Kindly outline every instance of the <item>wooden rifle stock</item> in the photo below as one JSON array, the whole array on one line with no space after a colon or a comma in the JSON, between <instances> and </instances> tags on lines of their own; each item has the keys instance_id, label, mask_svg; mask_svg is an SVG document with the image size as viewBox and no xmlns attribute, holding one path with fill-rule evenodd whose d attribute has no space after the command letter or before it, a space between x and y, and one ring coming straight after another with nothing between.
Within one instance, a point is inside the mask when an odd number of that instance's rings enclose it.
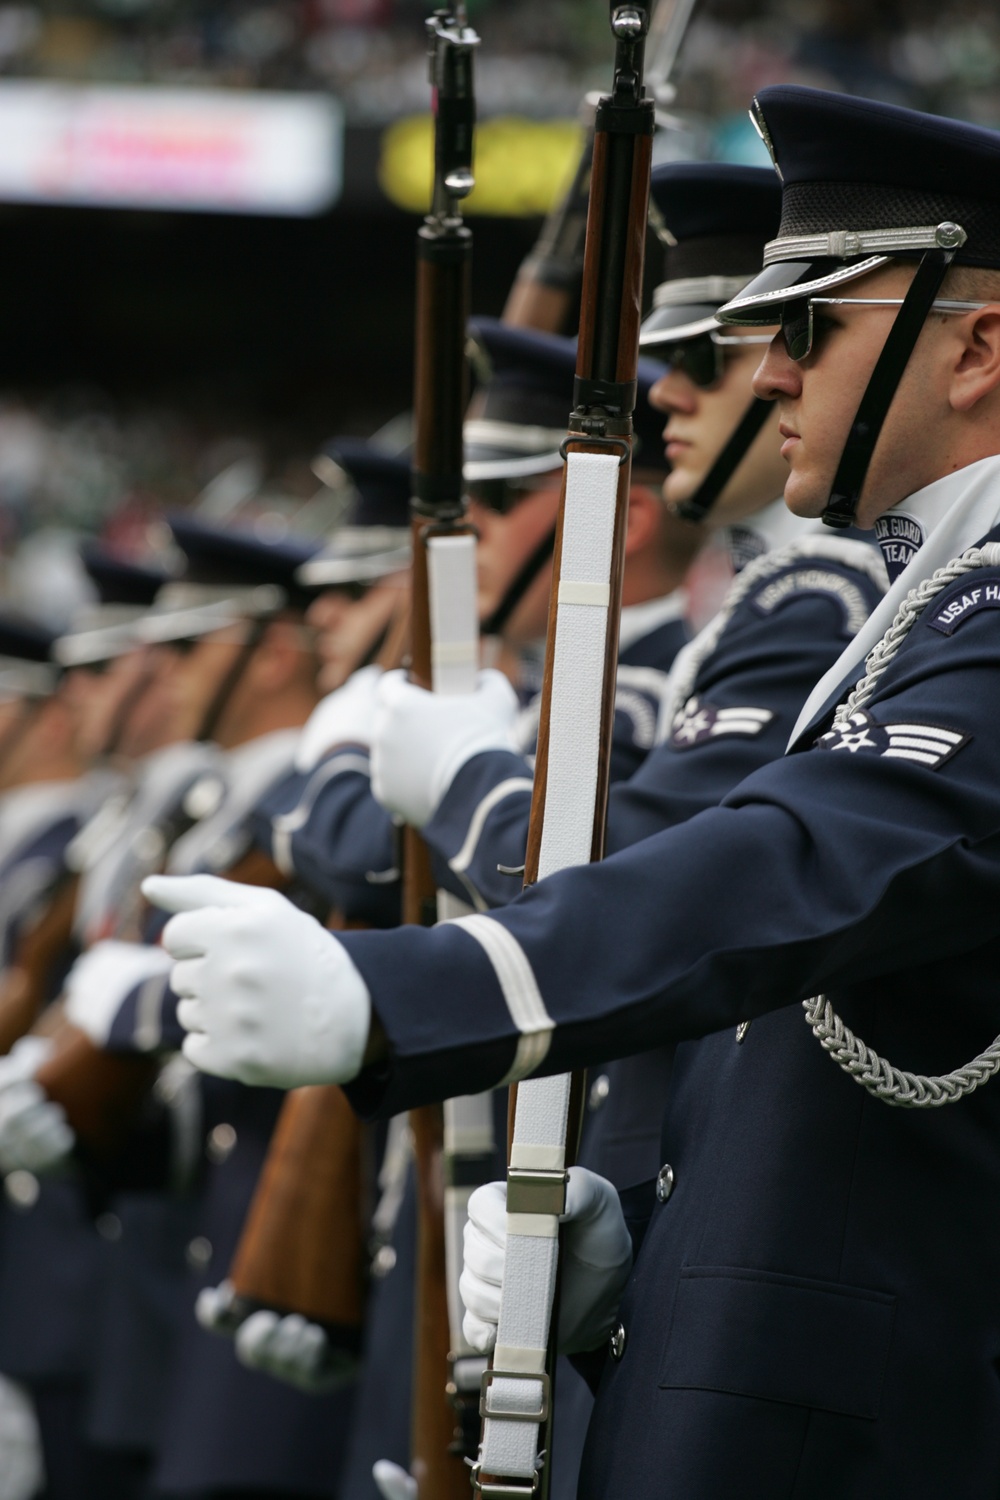
<instances>
[{"instance_id":1,"label":"wooden rifle stock","mask_svg":"<svg viewBox=\"0 0 1000 1500\"><path fill-rule=\"evenodd\" d=\"M7 1054L16 1042L34 1026L47 1002L52 998L51 990L59 962L64 961L71 946L78 882L77 877L68 875L59 880L43 912L19 939L13 961L0 978L0 1053Z\"/></svg>"},{"instance_id":2,"label":"wooden rifle stock","mask_svg":"<svg viewBox=\"0 0 1000 1500\"><path fill-rule=\"evenodd\" d=\"M229 1274L234 1293L236 1322L260 1306L282 1313L295 1312L324 1326L332 1346L340 1353L359 1354L366 1284L365 1243L367 1222L362 1127L342 1091L337 1086L315 1086L291 1090L284 1103Z\"/></svg>"}]
</instances>

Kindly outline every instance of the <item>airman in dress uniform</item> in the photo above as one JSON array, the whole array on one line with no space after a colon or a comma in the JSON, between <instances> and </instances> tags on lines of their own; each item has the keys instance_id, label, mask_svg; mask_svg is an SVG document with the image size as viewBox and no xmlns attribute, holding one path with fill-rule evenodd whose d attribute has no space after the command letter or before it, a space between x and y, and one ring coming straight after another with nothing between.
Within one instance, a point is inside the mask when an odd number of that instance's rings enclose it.
<instances>
[{"instance_id":1,"label":"airman in dress uniform","mask_svg":"<svg viewBox=\"0 0 1000 1500\"><path fill-rule=\"evenodd\" d=\"M754 381L758 394L778 400L789 505L798 513L874 528L899 576L803 706L787 755L755 772L713 808L604 862L555 874L500 911L429 929L327 937L322 958L327 1005L307 1014L263 976L293 935L285 908L265 924L251 902L220 924L215 886L149 882L150 894L180 914L167 929L191 1059L216 1071L280 1082L343 1079L362 1110L391 1110L508 1077L525 1024L539 1025L531 1068L554 1073L655 1043L681 1043L668 1101L659 1178L632 1198L635 1260L616 1194L594 1187L578 1250L596 1229L623 1247L602 1277L564 1290L593 1349L614 1325L583 1465L580 1496L658 1493L665 1481L696 1500L730 1497L993 1496L1000 1478L995 1409L997 1137L995 951L1000 938L996 611L1000 598L1000 214L995 189L1000 137L983 129L828 93L783 86L761 91L754 112L783 178L782 222L761 275L720 313L724 324L782 324ZM503 1254L490 1207L470 1242L466 1300L482 1328L494 1317L489 1244ZM257 1000L234 1027L228 946L253 942Z\"/></svg>"}]
</instances>

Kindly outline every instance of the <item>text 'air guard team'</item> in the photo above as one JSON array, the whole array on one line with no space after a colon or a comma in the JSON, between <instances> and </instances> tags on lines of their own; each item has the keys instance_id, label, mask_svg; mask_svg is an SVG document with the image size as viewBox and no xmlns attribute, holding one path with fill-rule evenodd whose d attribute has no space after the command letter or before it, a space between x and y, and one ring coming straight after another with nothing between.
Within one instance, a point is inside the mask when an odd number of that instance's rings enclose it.
<instances>
[{"instance_id":1,"label":"text 'air guard team'","mask_svg":"<svg viewBox=\"0 0 1000 1500\"><path fill-rule=\"evenodd\" d=\"M652 170L653 219L662 238L640 334L617 658L609 669L607 859L560 869L521 891L535 836L532 791L553 773L554 695L541 663L551 593L559 610L599 603L599 584L567 581L568 521L558 519L578 341L537 322L472 320L463 484L476 539L476 626L459 619L462 589L436 638L434 692L404 672L411 553L410 452L343 437L320 465L351 505L326 542L260 540L245 517L223 528L194 512L171 521L176 556L170 573L88 546L83 557L102 602L58 640L12 616L0 617L0 1498L330 1496L331 1500L447 1500L411 1442L410 1409L421 1411L429 1217L436 1211L453 1326L448 1500L470 1483L489 1496L991 1500L1000 1492L1000 136L978 127L806 88L765 88L752 104L776 169L671 163ZM551 1444L527 1478L479 1451L479 1403L507 1426L538 1431L552 1370L527 1309L526 1253L562 1227ZM519 1144L507 1210L506 1086L587 1069L580 1149L564 1159L544 1133ZM403 827L420 832L438 893L436 926L404 924ZM424 1107L454 1100L438 1143L441 1193L435 1209L421 1167ZM688 623L722 554L729 582L697 632Z\"/></svg>"}]
</instances>

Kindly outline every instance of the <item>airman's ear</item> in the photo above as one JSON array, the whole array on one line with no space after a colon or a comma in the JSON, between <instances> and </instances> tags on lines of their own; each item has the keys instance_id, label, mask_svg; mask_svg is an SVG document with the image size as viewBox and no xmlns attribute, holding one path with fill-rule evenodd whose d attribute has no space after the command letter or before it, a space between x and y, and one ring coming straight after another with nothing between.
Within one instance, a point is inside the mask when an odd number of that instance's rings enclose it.
<instances>
[{"instance_id":1,"label":"airman's ear","mask_svg":"<svg viewBox=\"0 0 1000 1500\"><path fill-rule=\"evenodd\" d=\"M950 404L955 411L970 412L985 398L1000 387L1000 301L959 318L951 316L948 320L956 346L949 393Z\"/></svg>"}]
</instances>

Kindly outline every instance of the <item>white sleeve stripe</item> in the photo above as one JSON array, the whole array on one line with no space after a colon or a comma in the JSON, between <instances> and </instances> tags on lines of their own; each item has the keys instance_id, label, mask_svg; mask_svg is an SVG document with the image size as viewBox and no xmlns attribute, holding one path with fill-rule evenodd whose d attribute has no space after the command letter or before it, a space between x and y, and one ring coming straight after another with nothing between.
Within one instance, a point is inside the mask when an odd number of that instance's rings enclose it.
<instances>
[{"instance_id":1,"label":"white sleeve stripe","mask_svg":"<svg viewBox=\"0 0 1000 1500\"><path fill-rule=\"evenodd\" d=\"M531 1047L519 1048L512 1072L518 1070L519 1078L538 1065L546 1053L554 1023L548 1013L526 954L514 937L493 918L480 914L472 914L448 924L460 928L479 943L492 965L510 1015L522 1038L530 1041Z\"/></svg>"},{"instance_id":2,"label":"white sleeve stripe","mask_svg":"<svg viewBox=\"0 0 1000 1500\"><path fill-rule=\"evenodd\" d=\"M474 812L462 847L449 862L449 867L457 874L465 873L471 863L488 816L499 803L518 791L532 791L533 779L525 777L507 778L496 786L481 800Z\"/></svg>"},{"instance_id":3,"label":"white sleeve stripe","mask_svg":"<svg viewBox=\"0 0 1000 1500\"><path fill-rule=\"evenodd\" d=\"M522 1035L519 1040L513 1063L509 1071L499 1082L498 1087L507 1086L521 1081L530 1076L541 1064L549 1050L552 1031L540 1031L530 1035Z\"/></svg>"}]
</instances>

